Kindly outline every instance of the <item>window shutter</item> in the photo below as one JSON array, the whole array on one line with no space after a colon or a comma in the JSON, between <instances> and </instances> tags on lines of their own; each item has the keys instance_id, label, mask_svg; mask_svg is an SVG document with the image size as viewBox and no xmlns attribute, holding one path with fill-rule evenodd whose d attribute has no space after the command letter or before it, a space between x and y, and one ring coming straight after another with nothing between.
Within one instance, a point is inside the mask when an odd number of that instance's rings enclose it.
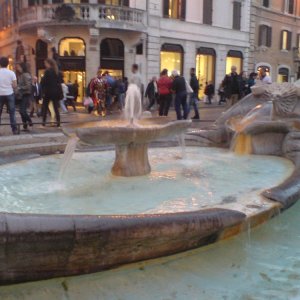
<instances>
[{"instance_id":1,"label":"window shutter","mask_svg":"<svg viewBox=\"0 0 300 300\"><path fill-rule=\"evenodd\" d=\"M283 38L284 32L282 29L280 36L280 50L284 49L283 48Z\"/></svg>"},{"instance_id":2,"label":"window shutter","mask_svg":"<svg viewBox=\"0 0 300 300\"><path fill-rule=\"evenodd\" d=\"M262 37L263 39L263 32L264 26L262 25L260 25L259 28L258 42L258 46L262 46L263 44Z\"/></svg>"},{"instance_id":3,"label":"window shutter","mask_svg":"<svg viewBox=\"0 0 300 300\"><path fill-rule=\"evenodd\" d=\"M181 20L185 20L186 16L186 0L181 0L181 13L180 18Z\"/></svg>"},{"instance_id":4,"label":"window shutter","mask_svg":"<svg viewBox=\"0 0 300 300\"><path fill-rule=\"evenodd\" d=\"M129 0L123 0L123 6L129 7Z\"/></svg>"},{"instance_id":5,"label":"window shutter","mask_svg":"<svg viewBox=\"0 0 300 300\"><path fill-rule=\"evenodd\" d=\"M213 11L213 0L203 0L203 24L212 25Z\"/></svg>"},{"instance_id":6,"label":"window shutter","mask_svg":"<svg viewBox=\"0 0 300 300\"><path fill-rule=\"evenodd\" d=\"M234 2L233 3L233 29L238 30L242 29L241 28L241 3L236 1Z\"/></svg>"},{"instance_id":7,"label":"window shutter","mask_svg":"<svg viewBox=\"0 0 300 300\"><path fill-rule=\"evenodd\" d=\"M291 50L292 38L292 33L290 32L288 32L287 48L287 50Z\"/></svg>"},{"instance_id":8,"label":"window shutter","mask_svg":"<svg viewBox=\"0 0 300 300\"><path fill-rule=\"evenodd\" d=\"M163 0L163 17L169 17L169 0Z\"/></svg>"},{"instance_id":9,"label":"window shutter","mask_svg":"<svg viewBox=\"0 0 300 300\"><path fill-rule=\"evenodd\" d=\"M267 47L271 47L272 43L272 27L267 27L267 38L266 45Z\"/></svg>"}]
</instances>

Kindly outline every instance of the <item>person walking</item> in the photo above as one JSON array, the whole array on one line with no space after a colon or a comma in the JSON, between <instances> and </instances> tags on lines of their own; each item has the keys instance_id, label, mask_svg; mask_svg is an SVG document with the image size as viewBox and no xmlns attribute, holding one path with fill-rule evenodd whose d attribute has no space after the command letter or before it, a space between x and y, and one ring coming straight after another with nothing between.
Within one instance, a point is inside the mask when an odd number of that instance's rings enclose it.
<instances>
[{"instance_id":1,"label":"person walking","mask_svg":"<svg viewBox=\"0 0 300 300\"><path fill-rule=\"evenodd\" d=\"M62 111L62 113L68 113L68 110L65 104L67 100L67 96L69 92L69 88L68 87L65 83L64 80L61 84L63 94L63 98L58 102L60 102L60 106Z\"/></svg>"},{"instance_id":2,"label":"person walking","mask_svg":"<svg viewBox=\"0 0 300 300\"><path fill-rule=\"evenodd\" d=\"M15 98L14 91L17 87L17 79L15 73L9 70L8 69L9 61L7 57L1 57L0 60L0 124L1 122L1 117L3 109L5 103L8 107L9 115L10 119L10 123L13 134L18 134L15 112Z\"/></svg>"},{"instance_id":3,"label":"person walking","mask_svg":"<svg viewBox=\"0 0 300 300\"><path fill-rule=\"evenodd\" d=\"M177 70L173 70L175 71L172 71L172 76L174 79L172 85L172 89L175 94L175 107L177 118L177 120L187 119L188 115L187 95L186 82L185 78L182 76L180 76ZM183 109L183 113L182 115L182 111Z\"/></svg>"},{"instance_id":4,"label":"person walking","mask_svg":"<svg viewBox=\"0 0 300 300\"><path fill-rule=\"evenodd\" d=\"M31 119L34 115L34 111L36 114L38 118L40 116L39 105L39 100L41 100L41 86L39 82L38 83L38 79L35 75L32 79L32 99L30 107L30 115Z\"/></svg>"},{"instance_id":5,"label":"person walking","mask_svg":"<svg viewBox=\"0 0 300 300\"><path fill-rule=\"evenodd\" d=\"M257 73L253 72L252 73L251 72L247 81L246 88L246 95L251 94L252 92L251 87L255 85L255 80L257 77Z\"/></svg>"},{"instance_id":6,"label":"person walking","mask_svg":"<svg viewBox=\"0 0 300 300\"><path fill-rule=\"evenodd\" d=\"M149 112L155 103L156 103L158 95L157 80L155 76L154 76L148 84L146 89L145 96L146 97L148 98L149 102L147 109Z\"/></svg>"},{"instance_id":7,"label":"person walking","mask_svg":"<svg viewBox=\"0 0 300 300\"><path fill-rule=\"evenodd\" d=\"M208 104L212 104L212 99L215 93L215 88L211 81L207 83L205 89L205 91L204 92L207 97L208 103Z\"/></svg>"},{"instance_id":8,"label":"person walking","mask_svg":"<svg viewBox=\"0 0 300 300\"><path fill-rule=\"evenodd\" d=\"M45 64L46 70L41 82L42 91L44 96L43 98L42 111L43 122L43 126L45 126L47 116L48 106L50 102L52 102L54 109L57 123L57 127L61 127L60 126L59 100L63 98L62 86L61 88L62 79L59 73L58 67L55 60L49 58L45 60Z\"/></svg>"},{"instance_id":9,"label":"person walking","mask_svg":"<svg viewBox=\"0 0 300 300\"><path fill-rule=\"evenodd\" d=\"M162 70L161 75L157 83L158 87L159 101L159 116L168 116L169 109L172 101L172 95L171 90L172 84L172 80L168 75L168 71L169 70L166 69Z\"/></svg>"},{"instance_id":10,"label":"person walking","mask_svg":"<svg viewBox=\"0 0 300 300\"><path fill-rule=\"evenodd\" d=\"M225 77L222 84L223 84L225 95L228 100L228 103L229 107L235 105L238 101L240 97L241 93L241 77L237 74L237 70L236 66L232 66L231 69L231 73L225 76Z\"/></svg>"},{"instance_id":11,"label":"person walking","mask_svg":"<svg viewBox=\"0 0 300 300\"><path fill-rule=\"evenodd\" d=\"M262 83L267 84L272 84L272 80L270 76L267 73L267 71L265 67L261 67L259 71L259 79L260 79Z\"/></svg>"},{"instance_id":12,"label":"person walking","mask_svg":"<svg viewBox=\"0 0 300 300\"><path fill-rule=\"evenodd\" d=\"M226 103L226 100L224 88L222 84L222 82L219 86L218 92L219 98L218 106L219 105L223 104L221 103Z\"/></svg>"},{"instance_id":13,"label":"person walking","mask_svg":"<svg viewBox=\"0 0 300 300\"><path fill-rule=\"evenodd\" d=\"M199 91L199 82L196 76L195 72L195 68L191 68L190 71L190 77L191 75L190 81L190 85L193 90L193 92L190 97L189 110L192 105L194 110L194 115L192 118L192 119L199 120L200 118L198 107L198 103L199 99L198 97Z\"/></svg>"},{"instance_id":14,"label":"person walking","mask_svg":"<svg viewBox=\"0 0 300 300\"><path fill-rule=\"evenodd\" d=\"M27 69L26 63L19 63L16 65L17 77L17 89L19 96L20 101L19 108L20 113L23 125L23 129L26 130L28 129L28 124L31 128L33 126L32 121L27 111L28 106L29 107L31 96L32 98L32 79L30 74Z\"/></svg>"}]
</instances>

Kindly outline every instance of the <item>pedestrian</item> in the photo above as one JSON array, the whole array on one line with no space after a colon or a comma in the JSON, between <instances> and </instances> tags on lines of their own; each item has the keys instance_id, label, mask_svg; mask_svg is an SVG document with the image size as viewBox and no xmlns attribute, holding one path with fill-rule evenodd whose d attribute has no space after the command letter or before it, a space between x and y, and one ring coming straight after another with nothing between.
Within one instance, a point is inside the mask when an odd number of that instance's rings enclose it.
<instances>
[{"instance_id":1,"label":"pedestrian","mask_svg":"<svg viewBox=\"0 0 300 300\"><path fill-rule=\"evenodd\" d=\"M191 68L190 71L190 77L191 75L190 81L190 85L193 91L193 92L190 96L189 111L190 109L190 107L193 106L194 111L194 115L192 118L192 119L199 120L200 118L198 107L199 97L198 98L199 90L199 82L196 76L195 72L195 68Z\"/></svg>"},{"instance_id":2,"label":"pedestrian","mask_svg":"<svg viewBox=\"0 0 300 300\"><path fill-rule=\"evenodd\" d=\"M76 108L75 99L76 92L74 84L69 80L67 84L68 92L66 98L65 105L67 109L68 105L72 106L74 112L76 112Z\"/></svg>"},{"instance_id":3,"label":"pedestrian","mask_svg":"<svg viewBox=\"0 0 300 300\"><path fill-rule=\"evenodd\" d=\"M54 60L49 58L45 60L45 64L46 70L42 79L41 84L43 95L44 95L43 100L42 108L43 126L45 126L46 122L48 107L50 102L52 102L55 113L56 118L56 122L57 127L61 127L60 126L59 100L63 99L62 86L61 88L62 79L59 72L57 64Z\"/></svg>"},{"instance_id":4,"label":"pedestrian","mask_svg":"<svg viewBox=\"0 0 300 300\"><path fill-rule=\"evenodd\" d=\"M226 100L224 88L222 84L222 82L219 86L218 93L219 97L219 101L218 103L220 106L222 102L225 103L226 103Z\"/></svg>"},{"instance_id":5,"label":"pedestrian","mask_svg":"<svg viewBox=\"0 0 300 300\"><path fill-rule=\"evenodd\" d=\"M177 70L173 70L172 73L173 81L172 85L172 89L175 94L175 107L177 118L177 120L187 119L188 115L187 95L186 82L185 78L182 76L180 76ZM182 115L182 111L183 109L183 113Z\"/></svg>"},{"instance_id":6,"label":"pedestrian","mask_svg":"<svg viewBox=\"0 0 300 300\"><path fill-rule=\"evenodd\" d=\"M126 88L125 82L120 78L117 81L117 97L120 111L121 109L121 112L124 108L125 104Z\"/></svg>"},{"instance_id":7,"label":"pedestrian","mask_svg":"<svg viewBox=\"0 0 300 300\"><path fill-rule=\"evenodd\" d=\"M242 71L240 74L241 82L241 93L240 97L241 99L245 97L247 90L247 82L248 80L246 72Z\"/></svg>"},{"instance_id":8,"label":"pedestrian","mask_svg":"<svg viewBox=\"0 0 300 300\"><path fill-rule=\"evenodd\" d=\"M74 101L76 104L77 100L77 99L79 95L79 85L77 80L75 80L73 87L74 85Z\"/></svg>"},{"instance_id":9,"label":"pedestrian","mask_svg":"<svg viewBox=\"0 0 300 300\"><path fill-rule=\"evenodd\" d=\"M31 119L34 115L34 111L36 114L38 118L40 115L39 104L39 100L40 102L42 94L41 90L41 86L39 82L38 83L38 78L35 76L33 76L32 81L32 99L30 107L30 115Z\"/></svg>"},{"instance_id":10,"label":"pedestrian","mask_svg":"<svg viewBox=\"0 0 300 300\"><path fill-rule=\"evenodd\" d=\"M103 75L103 79L105 79L107 84L106 93L106 102L105 104L108 111L109 109L109 112L113 103L114 89L115 91L116 84L116 80L110 75L108 71L105 71Z\"/></svg>"},{"instance_id":11,"label":"pedestrian","mask_svg":"<svg viewBox=\"0 0 300 300\"><path fill-rule=\"evenodd\" d=\"M210 80L210 82L207 82L206 85L204 93L207 97L208 104L212 104L212 98L213 98L215 93L215 89L213 84Z\"/></svg>"},{"instance_id":12,"label":"pedestrian","mask_svg":"<svg viewBox=\"0 0 300 300\"><path fill-rule=\"evenodd\" d=\"M63 97L59 102L60 102L60 106L63 113L68 113L68 110L65 104L67 100L67 96L69 92L69 88L68 87L65 83L64 80L61 84L62 89Z\"/></svg>"},{"instance_id":13,"label":"pedestrian","mask_svg":"<svg viewBox=\"0 0 300 300\"><path fill-rule=\"evenodd\" d=\"M171 90L172 84L172 80L168 75L168 71L169 70L166 69L162 70L161 75L157 83L158 87L159 99L159 116L168 116L169 109L172 101L172 94Z\"/></svg>"},{"instance_id":14,"label":"pedestrian","mask_svg":"<svg viewBox=\"0 0 300 300\"><path fill-rule=\"evenodd\" d=\"M267 73L267 69L265 67L261 67L259 71L259 79L260 79L262 83L266 84L270 84L272 83L272 79L271 78Z\"/></svg>"},{"instance_id":15,"label":"pedestrian","mask_svg":"<svg viewBox=\"0 0 300 300\"><path fill-rule=\"evenodd\" d=\"M21 40L17 40L17 44L15 56L16 63L22 63L22 62L26 63L25 48Z\"/></svg>"},{"instance_id":16,"label":"pedestrian","mask_svg":"<svg viewBox=\"0 0 300 300\"><path fill-rule=\"evenodd\" d=\"M146 97L148 98L149 102L147 109L149 112L153 106L157 101L158 95L157 80L158 79L154 76L148 84L146 89L145 96Z\"/></svg>"},{"instance_id":17,"label":"pedestrian","mask_svg":"<svg viewBox=\"0 0 300 300\"><path fill-rule=\"evenodd\" d=\"M7 57L1 57L0 60L0 123L4 104L8 106L9 115L10 119L10 123L13 134L18 134L16 119L15 112L15 98L14 91L17 87L17 80L16 76L14 72L10 70L8 70L9 61Z\"/></svg>"},{"instance_id":18,"label":"pedestrian","mask_svg":"<svg viewBox=\"0 0 300 300\"><path fill-rule=\"evenodd\" d=\"M247 95L251 93L252 93L251 87L255 85L255 80L257 77L257 73L253 72L252 73L251 72L247 81L246 88L246 95Z\"/></svg>"},{"instance_id":19,"label":"pedestrian","mask_svg":"<svg viewBox=\"0 0 300 300\"><path fill-rule=\"evenodd\" d=\"M19 63L16 65L17 77L17 93L18 91L20 101L19 106L19 110L21 117L23 125L23 129L27 131L29 125L31 128L33 125L32 121L27 111L28 106L29 107L31 96L32 98L32 79L30 73L28 72L26 63Z\"/></svg>"},{"instance_id":20,"label":"pedestrian","mask_svg":"<svg viewBox=\"0 0 300 300\"><path fill-rule=\"evenodd\" d=\"M222 84L223 84L225 95L228 100L228 103L229 107L235 105L238 101L240 97L241 93L241 79L239 75L237 74L237 70L236 66L232 66L231 69L231 73L225 76L225 77Z\"/></svg>"},{"instance_id":21,"label":"pedestrian","mask_svg":"<svg viewBox=\"0 0 300 300\"><path fill-rule=\"evenodd\" d=\"M90 94L94 104L95 114L96 116L102 115L102 117L106 117L106 106L107 82L104 77L99 72L98 76L92 79L89 86L90 90Z\"/></svg>"}]
</instances>

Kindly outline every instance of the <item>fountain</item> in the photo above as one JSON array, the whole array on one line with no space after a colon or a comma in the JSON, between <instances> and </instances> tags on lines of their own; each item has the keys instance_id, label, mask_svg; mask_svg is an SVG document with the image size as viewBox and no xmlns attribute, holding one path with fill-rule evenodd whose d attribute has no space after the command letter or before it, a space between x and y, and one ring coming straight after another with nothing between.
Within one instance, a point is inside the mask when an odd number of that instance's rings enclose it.
<instances>
[{"instance_id":1,"label":"fountain","mask_svg":"<svg viewBox=\"0 0 300 300\"><path fill-rule=\"evenodd\" d=\"M244 231L248 232L247 239L249 244L250 229L265 222L294 204L300 197L299 177L300 173L295 167L299 165L300 149L299 123L297 119L299 106L297 85L271 85L255 87L253 95L248 96L223 114L211 129L190 131L184 140L182 135L190 125L190 121L172 121L167 118L143 118L139 94L135 86L130 86L127 97L125 120L90 122L65 126L62 130L70 139L64 158L58 154L1 166L0 188L2 192L0 204L0 285L100 272L126 264L167 256L225 240ZM178 159L178 148L149 148L150 142L177 134L182 148L182 159ZM65 298L69 297L71 279L58 279ZM95 148L93 153L90 148L73 154L77 141ZM115 153L107 149L103 150L101 145L114 145ZM60 180L57 185L58 170L63 161ZM164 269L164 262L158 261L157 265ZM218 257L225 257L220 249ZM203 254L200 250L197 256L201 258ZM232 147L234 152L223 149ZM251 244L256 242L251 235Z\"/></svg>"},{"instance_id":2,"label":"fountain","mask_svg":"<svg viewBox=\"0 0 300 300\"><path fill-rule=\"evenodd\" d=\"M141 119L142 115L142 108L140 92L135 84L129 84L125 102L125 120L93 122L86 122L81 124L69 125L63 126L63 132L70 137L76 136L85 144L97 146L115 144L115 161L111 170L113 175L118 176L130 177L135 176L142 176L150 173L151 169L148 157L148 147L149 143L158 139L182 133L191 125L191 120L173 121L167 118L149 118Z\"/></svg>"}]
</instances>

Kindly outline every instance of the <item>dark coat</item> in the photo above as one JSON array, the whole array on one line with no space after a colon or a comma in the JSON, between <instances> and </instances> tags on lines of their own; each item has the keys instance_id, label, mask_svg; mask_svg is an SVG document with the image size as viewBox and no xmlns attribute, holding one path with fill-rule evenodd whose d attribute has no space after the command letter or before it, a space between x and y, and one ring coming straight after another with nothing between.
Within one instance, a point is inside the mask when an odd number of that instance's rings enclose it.
<instances>
[{"instance_id":1,"label":"dark coat","mask_svg":"<svg viewBox=\"0 0 300 300\"><path fill-rule=\"evenodd\" d=\"M172 86L172 90L177 94L182 92L186 92L187 91L186 88L186 83L184 77L180 76L176 76L173 81Z\"/></svg>"},{"instance_id":2,"label":"dark coat","mask_svg":"<svg viewBox=\"0 0 300 300\"><path fill-rule=\"evenodd\" d=\"M240 96L242 93L242 80L241 76L236 73L231 73L230 75L226 75L224 79L222 84L224 88L225 96L228 97L229 97L234 94L238 94Z\"/></svg>"},{"instance_id":3,"label":"dark coat","mask_svg":"<svg viewBox=\"0 0 300 300\"><path fill-rule=\"evenodd\" d=\"M146 89L145 96L146 97L150 98L148 99L153 99L157 97L157 92L156 94L155 89L154 82L152 81L150 82L149 83Z\"/></svg>"},{"instance_id":4,"label":"dark coat","mask_svg":"<svg viewBox=\"0 0 300 300\"><path fill-rule=\"evenodd\" d=\"M199 82L195 74L192 74L191 77L190 81L190 85L193 90L195 95L198 96L199 92Z\"/></svg>"},{"instance_id":5,"label":"dark coat","mask_svg":"<svg viewBox=\"0 0 300 300\"><path fill-rule=\"evenodd\" d=\"M49 98L54 101L55 100L59 100L63 99L63 94L61 85L62 81L62 79L60 75L55 73L56 72L52 69L47 69L45 72L43 77L41 81L42 92L45 97Z\"/></svg>"}]
</instances>

